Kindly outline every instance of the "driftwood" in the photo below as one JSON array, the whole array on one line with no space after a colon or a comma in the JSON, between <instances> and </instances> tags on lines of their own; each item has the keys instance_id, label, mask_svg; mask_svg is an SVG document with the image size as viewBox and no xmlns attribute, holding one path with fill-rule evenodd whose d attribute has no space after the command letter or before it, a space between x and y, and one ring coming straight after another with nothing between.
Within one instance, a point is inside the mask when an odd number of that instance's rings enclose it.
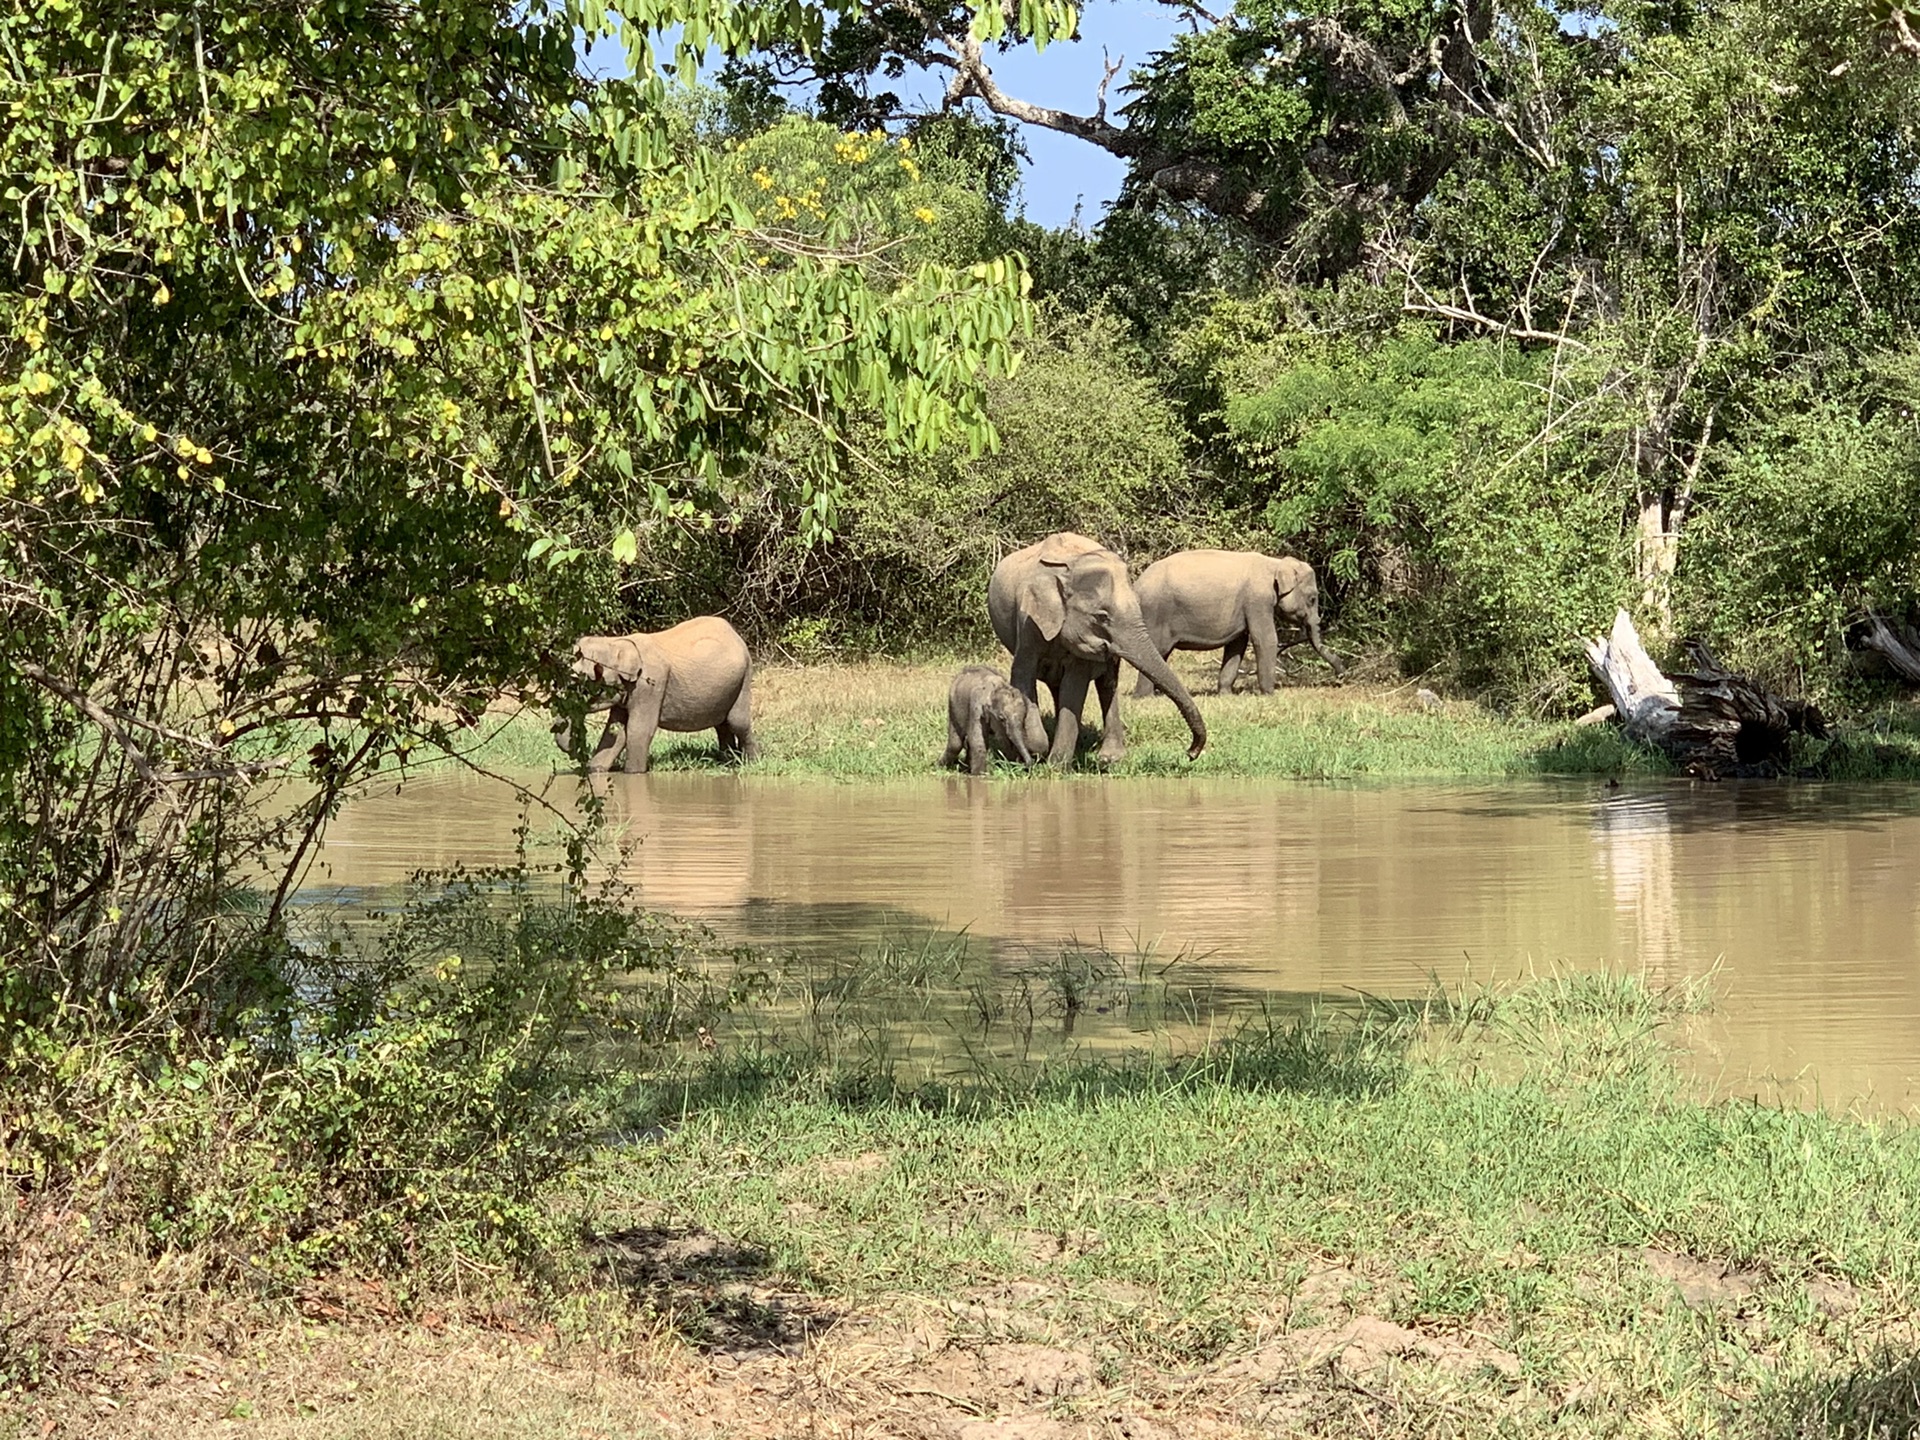
<instances>
[{"instance_id":1,"label":"driftwood","mask_svg":"<svg viewBox=\"0 0 1920 1440\"><path fill-rule=\"evenodd\" d=\"M1884 657L1890 667L1904 680L1911 684L1920 684L1920 637L1910 627L1893 624L1876 612L1869 611L1867 627L1861 637L1861 643Z\"/></svg>"},{"instance_id":2,"label":"driftwood","mask_svg":"<svg viewBox=\"0 0 1920 1440\"><path fill-rule=\"evenodd\" d=\"M1710 777L1782 774L1791 763L1791 734L1800 733L1821 737L1826 733L1823 717L1810 702L1774 696L1749 677L1724 669L1702 641L1685 641L1690 668L1667 677L1648 656L1627 614L1620 610L1609 635L1587 641L1586 650L1594 674L1610 693L1615 710L1629 736L1662 749L1689 773Z\"/></svg>"}]
</instances>

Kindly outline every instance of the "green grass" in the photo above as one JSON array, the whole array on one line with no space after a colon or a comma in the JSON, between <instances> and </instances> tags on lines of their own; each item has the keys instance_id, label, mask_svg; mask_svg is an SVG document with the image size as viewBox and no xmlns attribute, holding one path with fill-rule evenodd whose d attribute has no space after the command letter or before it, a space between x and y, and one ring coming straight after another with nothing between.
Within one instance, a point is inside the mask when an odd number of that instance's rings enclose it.
<instances>
[{"instance_id":1,"label":"green grass","mask_svg":"<svg viewBox=\"0 0 1920 1440\"><path fill-rule=\"evenodd\" d=\"M1196 763L1184 758L1189 736L1174 707L1166 699L1126 700L1129 755L1112 773L1123 776L1178 774L1326 779L1483 777L1534 774L1650 774L1666 770L1660 756L1627 743L1614 729L1504 717L1470 701L1447 701L1432 713L1415 702L1412 686L1355 685L1286 687L1274 695L1203 696L1199 702L1210 728L1210 745ZM755 675L755 725L761 756L747 771L757 775L853 779L933 775L945 740L945 698L952 665L872 663L760 668ZM546 767L558 761L544 712L493 714L461 738L463 752L475 762L494 768ZM710 733L658 736L651 763L661 771L712 770L720 765ZM1075 773L1099 773L1090 750L1082 755ZM420 768L432 770L453 762L428 757ZM1002 765L996 774L1015 778L1018 768Z\"/></svg>"},{"instance_id":2,"label":"green grass","mask_svg":"<svg viewBox=\"0 0 1920 1440\"><path fill-rule=\"evenodd\" d=\"M1185 759L1189 735L1172 704L1163 698L1124 701L1130 751L1113 775L1213 775L1337 780L1471 778L1529 775L1647 776L1670 773L1664 756L1629 742L1615 725L1580 726L1502 714L1469 700L1447 700L1431 711L1416 702L1414 685L1357 684L1285 686L1274 695L1199 696L1210 731L1209 747L1196 762ZM945 689L957 664L875 662L761 667L755 671L755 724L762 755L747 771L758 775L845 780L939 774L934 765L945 743ZM1843 780L1920 779L1920 712L1901 703L1836 727L1833 739L1803 743L1797 755L1804 777ZM545 768L559 761L544 711L490 713L471 731L456 732L462 754L488 768ZM691 735L660 734L653 749L652 766L661 771L710 771L722 768L710 731ZM1075 774L1101 773L1092 753L1098 731L1091 732ZM457 762L428 755L417 768L428 772ZM1183 662L1186 679L1204 685L1204 668ZM1003 763L995 774L1010 779L1020 771Z\"/></svg>"},{"instance_id":3,"label":"green grass","mask_svg":"<svg viewBox=\"0 0 1920 1440\"><path fill-rule=\"evenodd\" d=\"M1017 1074L917 1078L755 1050L722 1055L659 1092L656 1139L603 1156L583 1199L605 1228L640 1213L725 1237L764 1257L765 1280L847 1306L996 1299L985 1331L1044 1330L1052 1342L1107 1356L1112 1373L1185 1374L1255 1350L1275 1336L1374 1315L1482 1356L1488 1344L1519 1358L1517 1373L1405 1361L1354 1380L1336 1366L1293 1379L1291 1422L1305 1433L1584 1435L1909 1435L1920 1422L1911 1355L1920 1302L1920 1138L1904 1124L1706 1099L1694 1092L1675 1049L1701 996L1607 975L1572 976L1458 1000L1267 1022L1189 1059L1065 1061Z\"/></svg>"}]
</instances>

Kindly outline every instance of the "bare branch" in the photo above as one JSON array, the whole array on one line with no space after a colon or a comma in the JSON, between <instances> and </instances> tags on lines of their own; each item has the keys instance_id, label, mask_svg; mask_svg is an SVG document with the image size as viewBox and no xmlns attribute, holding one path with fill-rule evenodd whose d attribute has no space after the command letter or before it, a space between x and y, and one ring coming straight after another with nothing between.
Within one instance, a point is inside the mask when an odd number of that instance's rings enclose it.
<instances>
[{"instance_id":1,"label":"bare branch","mask_svg":"<svg viewBox=\"0 0 1920 1440\"><path fill-rule=\"evenodd\" d=\"M1416 275L1410 262L1403 254L1396 252L1386 257L1402 275L1405 285L1402 308L1410 313L1431 315L1470 325L1482 330L1514 339L1547 342L1583 353L1590 353L1590 347L1562 331L1544 331L1526 323L1514 324L1494 319L1473 309L1470 292L1466 307L1438 299L1429 292Z\"/></svg>"}]
</instances>

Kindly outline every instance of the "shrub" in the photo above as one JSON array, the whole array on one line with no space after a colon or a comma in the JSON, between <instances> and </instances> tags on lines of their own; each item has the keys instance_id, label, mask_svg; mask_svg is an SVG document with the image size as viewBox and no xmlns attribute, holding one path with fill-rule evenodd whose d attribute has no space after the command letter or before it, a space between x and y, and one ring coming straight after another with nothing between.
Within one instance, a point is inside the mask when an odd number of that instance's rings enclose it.
<instances>
[{"instance_id":1,"label":"shrub","mask_svg":"<svg viewBox=\"0 0 1920 1440\"><path fill-rule=\"evenodd\" d=\"M710 998L686 964L706 939L568 884L539 888L525 869L420 881L410 903L366 942L349 937L283 960L288 1000L220 1039L205 1039L155 1014L138 1034L68 1009L50 1017L0 1016L0 1163L18 1210L86 1214L94 1230L155 1253L196 1252L228 1277L275 1289L330 1268L411 1272L411 1285L433 1284L464 1255L535 1272L546 1254L547 1223L536 1200L541 1186L577 1162L617 1123L652 1049L694 1022ZM0 1331L34 1307L32 1295L0 1295Z\"/></svg>"}]
</instances>

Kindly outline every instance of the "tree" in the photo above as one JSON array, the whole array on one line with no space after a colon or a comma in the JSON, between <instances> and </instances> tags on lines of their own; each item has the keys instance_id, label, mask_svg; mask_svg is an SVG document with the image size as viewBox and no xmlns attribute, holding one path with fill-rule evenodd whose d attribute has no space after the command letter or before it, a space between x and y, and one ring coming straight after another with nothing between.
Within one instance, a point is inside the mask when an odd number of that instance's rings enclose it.
<instances>
[{"instance_id":1,"label":"tree","mask_svg":"<svg viewBox=\"0 0 1920 1440\"><path fill-rule=\"evenodd\" d=\"M555 651L590 620L635 541L605 519L637 494L657 516L725 516L735 475L780 425L807 425L822 437L788 495L807 526L824 531L834 514L843 414L877 414L889 442L908 448L988 442L978 383L1007 367L1025 315L1019 266L916 264L870 280L865 255L832 227L799 244L737 201L717 159L678 143L651 46L663 32L737 53L820 35L820 9L714 0L649 0L626 7L635 79L590 87L573 70L575 27L613 31L622 19L602 4L354 0L319 8L78 0L0 14L0 176L0 605L0 941L17 1005L143 1005L192 994L204 1019L253 993L237 958L278 942L290 887L346 785L422 744L443 745L497 693L551 677ZM263 857L277 857L259 907L232 903ZM1045 4L1025 12L1038 39L1070 25L1070 12Z\"/></svg>"}]
</instances>

